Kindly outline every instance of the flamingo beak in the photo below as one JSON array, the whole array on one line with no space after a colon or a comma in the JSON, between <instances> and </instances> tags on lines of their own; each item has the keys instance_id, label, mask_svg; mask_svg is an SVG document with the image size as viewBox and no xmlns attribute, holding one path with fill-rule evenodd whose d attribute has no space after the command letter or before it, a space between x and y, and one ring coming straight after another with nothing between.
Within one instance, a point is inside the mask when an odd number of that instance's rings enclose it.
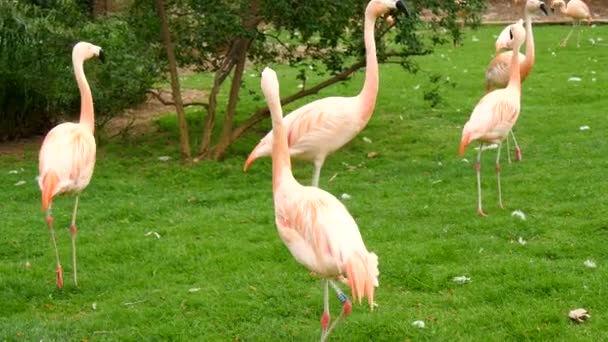
<instances>
[{"instance_id":1,"label":"flamingo beak","mask_svg":"<svg viewBox=\"0 0 608 342\"><path fill-rule=\"evenodd\" d=\"M513 38L513 33L511 28L509 31L509 36L512 41Z\"/></svg>"},{"instance_id":2,"label":"flamingo beak","mask_svg":"<svg viewBox=\"0 0 608 342\"><path fill-rule=\"evenodd\" d=\"M103 50L100 50L99 53L98 57L99 59L102 63L105 62L105 54Z\"/></svg>"},{"instance_id":3,"label":"flamingo beak","mask_svg":"<svg viewBox=\"0 0 608 342\"><path fill-rule=\"evenodd\" d=\"M407 7L405 0L397 0L396 5L397 9L402 12L407 16L410 16L410 13Z\"/></svg>"},{"instance_id":4,"label":"flamingo beak","mask_svg":"<svg viewBox=\"0 0 608 342\"><path fill-rule=\"evenodd\" d=\"M547 16L549 15L548 12L548 11L544 3L541 3L539 7L542 12ZM552 10L553 12L553 9Z\"/></svg>"}]
</instances>

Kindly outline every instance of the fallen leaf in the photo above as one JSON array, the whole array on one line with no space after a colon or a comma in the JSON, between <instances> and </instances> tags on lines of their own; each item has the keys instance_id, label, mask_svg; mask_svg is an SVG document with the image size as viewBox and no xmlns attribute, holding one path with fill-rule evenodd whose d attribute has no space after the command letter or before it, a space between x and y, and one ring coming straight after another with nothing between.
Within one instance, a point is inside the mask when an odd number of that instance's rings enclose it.
<instances>
[{"instance_id":1,"label":"fallen leaf","mask_svg":"<svg viewBox=\"0 0 608 342\"><path fill-rule=\"evenodd\" d=\"M590 128L590 127L586 125L582 125L584 126L580 126L579 129L579 130L583 131L591 129Z\"/></svg>"},{"instance_id":2,"label":"fallen leaf","mask_svg":"<svg viewBox=\"0 0 608 342\"><path fill-rule=\"evenodd\" d=\"M571 82L578 82L582 81L582 78L578 77L572 77L568 78L568 81Z\"/></svg>"},{"instance_id":3,"label":"fallen leaf","mask_svg":"<svg viewBox=\"0 0 608 342\"><path fill-rule=\"evenodd\" d=\"M344 192L341 196L341 199L346 200L351 199L351 196L349 194L345 193Z\"/></svg>"},{"instance_id":4,"label":"fallen leaf","mask_svg":"<svg viewBox=\"0 0 608 342\"><path fill-rule=\"evenodd\" d=\"M158 239L160 239L161 235L154 231L150 231L146 233L145 236L148 236L153 235Z\"/></svg>"},{"instance_id":5,"label":"fallen leaf","mask_svg":"<svg viewBox=\"0 0 608 342\"><path fill-rule=\"evenodd\" d=\"M367 155L368 158L374 158L378 156L378 153L374 151L370 152Z\"/></svg>"},{"instance_id":6,"label":"fallen leaf","mask_svg":"<svg viewBox=\"0 0 608 342\"><path fill-rule=\"evenodd\" d=\"M589 268L596 268L597 266L595 262L593 260L587 259L584 263L585 266Z\"/></svg>"},{"instance_id":7,"label":"fallen leaf","mask_svg":"<svg viewBox=\"0 0 608 342\"><path fill-rule=\"evenodd\" d=\"M17 186L20 186L26 184L26 181L22 180L17 182L13 185Z\"/></svg>"},{"instance_id":8,"label":"fallen leaf","mask_svg":"<svg viewBox=\"0 0 608 342\"><path fill-rule=\"evenodd\" d=\"M471 281L471 278L463 275L464 276L459 276L453 277L452 281L453 281L459 284L463 284L467 283Z\"/></svg>"},{"instance_id":9,"label":"fallen leaf","mask_svg":"<svg viewBox=\"0 0 608 342\"><path fill-rule=\"evenodd\" d=\"M412 325L413 326L423 329L425 328L425 324L424 321L418 320L417 320L413 322Z\"/></svg>"},{"instance_id":10,"label":"fallen leaf","mask_svg":"<svg viewBox=\"0 0 608 342\"><path fill-rule=\"evenodd\" d=\"M520 219L525 221L526 219L526 217L524 213L520 210L516 210L511 213L512 218L513 217L516 217Z\"/></svg>"},{"instance_id":11,"label":"fallen leaf","mask_svg":"<svg viewBox=\"0 0 608 342\"><path fill-rule=\"evenodd\" d=\"M201 290L200 288L191 288L187 291L191 293L197 292Z\"/></svg>"},{"instance_id":12,"label":"fallen leaf","mask_svg":"<svg viewBox=\"0 0 608 342\"><path fill-rule=\"evenodd\" d=\"M169 156L162 156L158 157L158 160L161 161L165 162L170 160L172 158Z\"/></svg>"},{"instance_id":13,"label":"fallen leaf","mask_svg":"<svg viewBox=\"0 0 608 342\"><path fill-rule=\"evenodd\" d=\"M581 323L587 319L591 317L587 310L583 308L578 308L580 309L575 309L570 311L568 315L569 318L574 321L578 323Z\"/></svg>"},{"instance_id":14,"label":"fallen leaf","mask_svg":"<svg viewBox=\"0 0 608 342\"><path fill-rule=\"evenodd\" d=\"M364 142L368 143L372 143L372 140L371 139L367 137L364 137L362 138Z\"/></svg>"}]
</instances>

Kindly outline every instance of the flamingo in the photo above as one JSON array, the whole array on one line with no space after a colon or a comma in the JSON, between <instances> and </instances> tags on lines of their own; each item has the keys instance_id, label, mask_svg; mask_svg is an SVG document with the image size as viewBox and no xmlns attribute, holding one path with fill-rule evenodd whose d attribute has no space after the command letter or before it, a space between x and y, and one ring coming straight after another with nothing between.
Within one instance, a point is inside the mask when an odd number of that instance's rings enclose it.
<instances>
[{"instance_id":1,"label":"flamingo","mask_svg":"<svg viewBox=\"0 0 608 342\"><path fill-rule=\"evenodd\" d=\"M533 67L535 59L535 51L531 15L540 9L545 15L549 15L544 2L537 0L527 0L524 11L524 18L526 29L526 55L519 53L520 63L520 75L522 83L527 78ZM506 51L497 55L489 64L486 74L486 93L489 93L493 88L506 86L509 80L510 68L510 62L513 51ZM512 130L510 132L514 142L515 148L515 160L521 160L521 151L514 134ZM508 45L508 40L504 39L503 35L505 31L503 30L497 41L496 46L498 53L499 41L501 46ZM520 19L516 24L521 26L522 22ZM505 30L510 29L511 24ZM507 150L508 148L508 136L507 138Z\"/></svg>"},{"instance_id":2,"label":"flamingo","mask_svg":"<svg viewBox=\"0 0 608 342\"><path fill-rule=\"evenodd\" d=\"M56 126L47 134L42 144L39 155L39 184L42 194L42 209L46 214L46 220L57 259L56 284L58 288L63 288L63 273L53 229L53 219L51 211L53 196L66 193L75 194L75 199L70 229L72 242L72 251L74 283L77 287L76 242L76 219L79 193L85 189L91 179L95 163L96 151L96 145L94 137L94 112L92 96L83 68L84 61L96 55L103 62L105 57L103 50L99 47L86 42L79 42L73 47L72 60L81 98L81 111L79 123L66 122Z\"/></svg>"},{"instance_id":3,"label":"flamingo","mask_svg":"<svg viewBox=\"0 0 608 342\"><path fill-rule=\"evenodd\" d=\"M303 186L296 181L291 170L290 152L288 144L288 128L284 123L279 94L279 85L276 74L272 69L266 67L262 73L261 86L271 113L272 125L272 181L276 223L279 235L295 259L309 270L322 277L324 293L324 309L321 318L321 341L325 340L338 321L350 313L352 306L348 298L335 283L334 279L340 279L350 286L353 298L357 298L359 303L366 297L372 311L374 304L374 292L378 284L378 258L376 254L367 251L356 223L343 204L331 194L315 186ZM343 305L340 316L329 326L330 320L328 296L328 285L332 285ZM344 272L348 278L343 278Z\"/></svg>"},{"instance_id":4,"label":"flamingo","mask_svg":"<svg viewBox=\"0 0 608 342\"><path fill-rule=\"evenodd\" d=\"M514 48L511 59L510 77L506 88L497 89L485 95L475 107L468 121L463 128L459 156L463 155L466 147L471 141L479 140L480 144L475 165L478 193L478 206L477 213L481 216L486 216L482 209L480 178L482 148L484 143L498 143L498 149L496 163L496 172L498 187L498 195L499 207L503 208L500 178L500 156L501 144L516 122L520 111L521 84L519 50L525 38L525 31L522 25L512 25L511 30Z\"/></svg>"},{"instance_id":5,"label":"flamingo","mask_svg":"<svg viewBox=\"0 0 608 342\"><path fill-rule=\"evenodd\" d=\"M366 126L372 115L375 105L379 81L374 32L374 27L376 19L391 10L396 8L408 14L404 0L371 0L365 9L364 38L366 53L366 68L363 88L359 94L353 97L330 97L317 100L301 107L288 114L284 119L288 134L288 142L290 155L296 158L313 161L314 169L312 181L312 185L318 187L320 172L326 157L343 146L355 137ZM271 155L273 137L272 130L260 141L250 154L244 165L245 172L250 166L257 158Z\"/></svg>"},{"instance_id":6,"label":"flamingo","mask_svg":"<svg viewBox=\"0 0 608 342\"><path fill-rule=\"evenodd\" d=\"M586 3L580 0L570 0L567 4L567 6L563 0L554 0L551 6L553 12L557 7L561 13L573 19L573 25L571 30L566 37L560 44L562 47L566 47L569 39L572 33L576 26L580 26L580 22L584 19L587 19L588 26L589 24L590 26L592 19L589 8ZM580 47L580 37L581 31L579 27L577 35L577 47Z\"/></svg>"}]
</instances>

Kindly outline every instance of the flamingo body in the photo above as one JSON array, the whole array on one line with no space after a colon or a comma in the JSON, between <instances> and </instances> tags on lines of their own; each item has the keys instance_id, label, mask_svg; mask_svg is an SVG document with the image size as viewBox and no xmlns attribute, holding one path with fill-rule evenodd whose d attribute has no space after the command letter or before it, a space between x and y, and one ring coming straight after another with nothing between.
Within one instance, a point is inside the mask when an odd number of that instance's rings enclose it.
<instances>
[{"instance_id":1,"label":"flamingo body","mask_svg":"<svg viewBox=\"0 0 608 342\"><path fill-rule=\"evenodd\" d=\"M93 133L81 124L68 122L56 126L48 133L43 142L39 156L39 183L42 193L42 210L46 211L54 196L65 193L77 194L86 188L92 177L95 164L96 152L96 145ZM55 186L47 187L47 183L53 181L49 178L56 178Z\"/></svg>"}]
</instances>

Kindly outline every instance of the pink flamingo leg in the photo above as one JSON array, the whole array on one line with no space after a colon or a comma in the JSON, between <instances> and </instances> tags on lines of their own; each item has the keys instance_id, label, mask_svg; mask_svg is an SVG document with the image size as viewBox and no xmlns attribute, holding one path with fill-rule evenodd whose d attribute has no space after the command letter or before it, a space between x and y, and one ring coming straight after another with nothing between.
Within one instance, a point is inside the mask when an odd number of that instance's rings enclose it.
<instances>
[{"instance_id":1,"label":"pink flamingo leg","mask_svg":"<svg viewBox=\"0 0 608 342\"><path fill-rule=\"evenodd\" d=\"M521 151L514 134L513 131L513 130L510 131L513 141L514 141L515 151L515 161L521 161L522 159ZM509 154L509 150L507 148L507 154ZM508 139L507 140L508 142Z\"/></svg>"},{"instance_id":2,"label":"pink flamingo leg","mask_svg":"<svg viewBox=\"0 0 608 342\"><path fill-rule=\"evenodd\" d=\"M497 179L498 199L498 204L500 208L503 208L502 199L501 189L500 172L500 158L501 144L499 144L497 154L495 167Z\"/></svg>"},{"instance_id":3,"label":"pink flamingo leg","mask_svg":"<svg viewBox=\"0 0 608 342\"><path fill-rule=\"evenodd\" d=\"M75 286L78 286L77 281L77 273L76 250L76 234L77 236L76 220L78 201L78 194L75 199L75 201L70 229L72 242L72 252L73 266L73 270L74 282Z\"/></svg>"},{"instance_id":4,"label":"pink flamingo leg","mask_svg":"<svg viewBox=\"0 0 608 342\"><path fill-rule=\"evenodd\" d=\"M323 341L327 338L330 319L329 306L329 299L328 280L323 278L322 282L324 291L324 308L323 313L320 320L322 329L321 337L321 341Z\"/></svg>"},{"instance_id":5,"label":"pink flamingo leg","mask_svg":"<svg viewBox=\"0 0 608 342\"><path fill-rule=\"evenodd\" d=\"M328 280L325 284L329 283L332 287L336 293L339 299L343 305L342 311L339 316L331 325L327 330L323 336L322 334L321 340L322 342L326 340L331 331L335 328L339 321L349 315L352 309L352 304L348 298L333 280Z\"/></svg>"},{"instance_id":6,"label":"pink flamingo leg","mask_svg":"<svg viewBox=\"0 0 608 342\"><path fill-rule=\"evenodd\" d=\"M320 176L320 172L322 167L324 163L324 157L318 157L313 161L314 169L313 171L312 186L319 188L318 187Z\"/></svg>"},{"instance_id":7,"label":"pink flamingo leg","mask_svg":"<svg viewBox=\"0 0 608 342\"><path fill-rule=\"evenodd\" d=\"M480 216L488 216L483 212L482 208L481 181L481 158L483 143L480 143L478 154L475 165L476 174L477 178L478 198L478 205L477 214Z\"/></svg>"},{"instance_id":8,"label":"pink flamingo leg","mask_svg":"<svg viewBox=\"0 0 608 342\"><path fill-rule=\"evenodd\" d=\"M63 282L63 274L62 267L60 261L59 254L55 238L53 226L53 219L51 213L51 206L49 205L46 218L47 224L50 232L50 236L53 246L55 250L57 264L56 275L56 284L58 288L63 288L64 283Z\"/></svg>"}]
</instances>

